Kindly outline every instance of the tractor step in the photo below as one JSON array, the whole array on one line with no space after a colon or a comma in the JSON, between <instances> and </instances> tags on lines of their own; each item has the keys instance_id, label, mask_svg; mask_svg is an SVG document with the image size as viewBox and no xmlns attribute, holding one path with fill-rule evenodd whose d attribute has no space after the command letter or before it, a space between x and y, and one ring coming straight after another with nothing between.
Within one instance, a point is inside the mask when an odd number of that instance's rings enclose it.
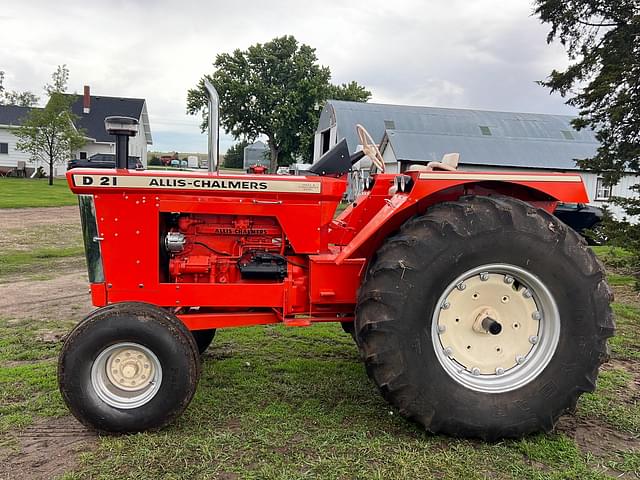
<instances>
[{"instance_id":1,"label":"tractor step","mask_svg":"<svg viewBox=\"0 0 640 480\"><path fill-rule=\"evenodd\" d=\"M291 319L284 319L283 323L284 323L285 326L292 327L304 327L311 326L312 323L310 318L293 318Z\"/></svg>"}]
</instances>

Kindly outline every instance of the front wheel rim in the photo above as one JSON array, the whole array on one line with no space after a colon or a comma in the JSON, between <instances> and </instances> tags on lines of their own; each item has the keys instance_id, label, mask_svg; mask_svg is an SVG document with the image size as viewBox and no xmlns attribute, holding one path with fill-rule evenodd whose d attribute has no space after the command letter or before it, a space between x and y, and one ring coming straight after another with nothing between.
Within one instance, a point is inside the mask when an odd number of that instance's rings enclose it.
<instances>
[{"instance_id":1,"label":"front wheel rim","mask_svg":"<svg viewBox=\"0 0 640 480\"><path fill-rule=\"evenodd\" d=\"M502 393L521 388L539 376L551 360L556 350L560 334L560 318L556 302L546 285L534 274L520 267L508 264L487 264L464 272L448 285L439 299L432 318L431 335L435 354L446 373L459 384L472 390L489 393Z\"/></svg>"},{"instance_id":2,"label":"front wheel rim","mask_svg":"<svg viewBox=\"0 0 640 480\"><path fill-rule=\"evenodd\" d=\"M157 394L162 382L162 367L157 357L151 350L144 346L136 343L122 342L110 346L100 352L93 364L91 370L91 383L95 392L102 401L112 407L122 409L131 409L140 407L148 403Z\"/></svg>"}]
</instances>

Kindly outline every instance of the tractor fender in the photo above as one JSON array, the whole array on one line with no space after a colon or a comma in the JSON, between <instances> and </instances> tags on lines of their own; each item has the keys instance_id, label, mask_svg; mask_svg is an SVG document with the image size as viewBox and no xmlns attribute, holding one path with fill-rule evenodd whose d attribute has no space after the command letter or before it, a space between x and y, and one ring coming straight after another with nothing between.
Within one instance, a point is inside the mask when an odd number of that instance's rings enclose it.
<instances>
[{"instance_id":1,"label":"tractor fender","mask_svg":"<svg viewBox=\"0 0 640 480\"><path fill-rule=\"evenodd\" d=\"M589 199L582 178L576 174L514 174L459 172L426 172L412 177L410 191L397 193L385 199L377 212L339 253L335 260L336 264L340 264L348 258L370 258L385 238L400 227L406 220L415 215L424 213L429 206L446 201L454 201L465 195L501 195L513 197L530 203L552 213L558 202L573 203L588 203Z\"/></svg>"}]
</instances>

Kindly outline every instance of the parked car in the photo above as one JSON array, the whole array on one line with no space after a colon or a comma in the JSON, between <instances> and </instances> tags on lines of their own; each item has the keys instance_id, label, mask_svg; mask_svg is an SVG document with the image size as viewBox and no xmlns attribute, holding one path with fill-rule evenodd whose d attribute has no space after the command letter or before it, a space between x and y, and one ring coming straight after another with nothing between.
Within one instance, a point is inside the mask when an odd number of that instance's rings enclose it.
<instances>
[{"instance_id":1,"label":"parked car","mask_svg":"<svg viewBox=\"0 0 640 480\"><path fill-rule=\"evenodd\" d=\"M95 154L87 159L73 159L68 162L67 167L69 170L75 168L115 168L115 154ZM144 168L138 156L128 156L128 169L140 169Z\"/></svg>"},{"instance_id":2,"label":"parked car","mask_svg":"<svg viewBox=\"0 0 640 480\"><path fill-rule=\"evenodd\" d=\"M597 245L601 244L606 240L600 231L599 227L603 214L602 209L592 206L580 203L559 203L553 214L577 232L586 238L590 245ZM586 235L587 231L593 232L593 235Z\"/></svg>"}]
</instances>

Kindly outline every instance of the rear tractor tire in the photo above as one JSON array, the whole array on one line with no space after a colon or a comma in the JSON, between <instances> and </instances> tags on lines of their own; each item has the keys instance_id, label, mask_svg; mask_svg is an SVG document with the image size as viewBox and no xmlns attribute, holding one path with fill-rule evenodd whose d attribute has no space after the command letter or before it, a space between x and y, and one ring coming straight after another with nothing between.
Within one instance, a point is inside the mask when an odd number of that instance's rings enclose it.
<instances>
[{"instance_id":1,"label":"rear tractor tire","mask_svg":"<svg viewBox=\"0 0 640 480\"><path fill-rule=\"evenodd\" d=\"M196 343L190 332L179 319L165 310L144 303L128 302L111 305L94 311L74 328L65 341L59 358L58 369L58 382L63 399L74 416L82 423L98 431L124 433L158 429L173 421L187 408L195 392L200 372L200 360Z\"/></svg>"},{"instance_id":2,"label":"rear tractor tire","mask_svg":"<svg viewBox=\"0 0 640 480\"><path fill-rule=\"evenodd\" d=\"M433 206L424 215L407 221L396 235L387 239L378 251L359 294L356 316L356 337L369 374L385 398L405 416L423 425L428 431L463 437L478 437L490 441L505 437L518 437L538 431L550 431L560 415L575 408L579 395L594 390L599 366L608 356L606 339L615 332L609 302L613 299L600 263L579 235L547 212L513 198L472 196Z\"/></svg>"}]
</instances>

